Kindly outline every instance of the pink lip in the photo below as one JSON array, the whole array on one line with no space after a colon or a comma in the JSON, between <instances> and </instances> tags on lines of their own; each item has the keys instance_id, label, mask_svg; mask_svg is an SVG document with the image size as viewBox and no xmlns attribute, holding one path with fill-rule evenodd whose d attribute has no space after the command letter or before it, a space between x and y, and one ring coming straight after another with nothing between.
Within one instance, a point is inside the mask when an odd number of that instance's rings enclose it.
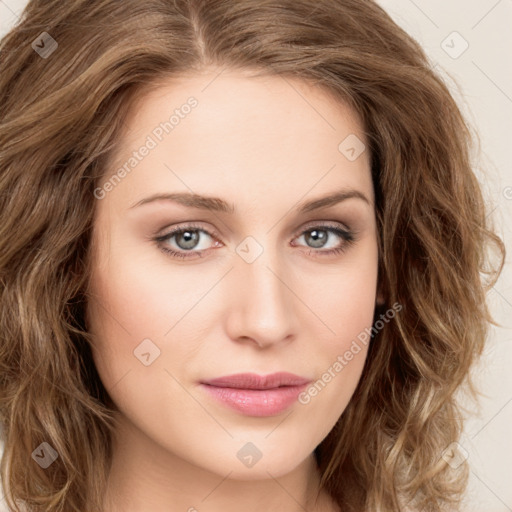
<instances>
[{"instance_id":1,"label":"pink lip","mask_svg":"<svg viewBox=\"0 0 512 512\"><path fill-rule=\"evenodd\" d=\"M202 388L217 400L245 415L254 416L270 416L278 414L288 408L296 401L298 396L311 380L286 372L280 372L265 376L261 376L251 373L237 374L201 382Z\"/></svg>"}]
</instances>

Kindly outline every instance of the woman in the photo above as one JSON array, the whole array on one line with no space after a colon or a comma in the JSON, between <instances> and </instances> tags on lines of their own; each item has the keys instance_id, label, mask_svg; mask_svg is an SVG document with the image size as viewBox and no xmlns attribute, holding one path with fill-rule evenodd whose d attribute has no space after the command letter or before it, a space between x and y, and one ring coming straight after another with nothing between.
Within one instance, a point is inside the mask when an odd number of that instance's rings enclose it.
<instances>
[{"instance_id":1,"label":"woman","mask_svg":"<svg viewBox=\"0 0 512 512\"><path fill-rule=\"evenodd\" d=\"M455 509L466 485L467 465L458 461L457 443L462 426L454 394L464 384L473 392L469 370L483 348L490 317L485 300L485 290L495 282L503 264L504 246L488 224L482 194L469 162L470 134L443 81L433 73L421 48L373 2L358 0L285 1L225 0L74 1L30 1L21 23L2 40L0 89L1 129L1 413L4 445L2 477L7 503L22 510L71 511L249 510L384 511ZM488 267L487 248L494 248L502 259L495 269Z\"/></svg>"}]
</instances>

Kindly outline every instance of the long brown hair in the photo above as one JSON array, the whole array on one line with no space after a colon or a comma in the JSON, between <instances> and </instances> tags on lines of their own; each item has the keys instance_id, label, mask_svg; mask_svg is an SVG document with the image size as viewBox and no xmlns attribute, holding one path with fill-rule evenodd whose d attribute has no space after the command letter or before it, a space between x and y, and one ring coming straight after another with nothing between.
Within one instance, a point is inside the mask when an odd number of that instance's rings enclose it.
<instances>
[{"instance_id":1,"label":"long brown hair","mask_svg":"<svg viewBox=\"0 0 512 512\"><path fill-rule=\"evenodd\" d=\"M375 320L393 303L402 305L401 311L372 338L363 375L349 405L333 429L315 451L324 486L344 511L402 511L405 503L433 512L459 500L467 482L467 465L453 469L441 454L461 433L461 410L453 394L465 383L476 398L469 370L484 346L491 317L486 304L486 291L497 279L504 263L505 247L490 225L480 187L470 166L471 132L444 82L435 74L421 48L372 0L90 0L31 0L14 28L0 41L0 417L4 449L0 472L8 506L38 511L100 511L112 454L113 404L94 367L84 316L91 267L89 245L96 199L93 191L107 170L132 102L166 79L213 66L305 79L356 109L364 122L371 157L379 235L379 283L387 304L375 310ZM58 453L58 459L44 470L30 456L45 441ZM500 256L492 265L491 251Z\"/></svg>"}]
</instances>

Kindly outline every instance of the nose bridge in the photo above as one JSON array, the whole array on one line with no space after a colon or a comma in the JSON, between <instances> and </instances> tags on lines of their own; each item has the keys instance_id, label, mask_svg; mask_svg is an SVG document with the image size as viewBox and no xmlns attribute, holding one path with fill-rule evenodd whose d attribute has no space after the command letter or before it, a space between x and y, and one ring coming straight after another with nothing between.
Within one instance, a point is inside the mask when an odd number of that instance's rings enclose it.
<instances>
[{"instance_id":1,"label":"nose bridge","mask_svg":"<svg viewBox=\"0 0 512 512\"><path fill-rule=\"evenodd\" d=\"M282 254L270 244L268 236L264 244L249 237L236 247L238 255L235 261L235 267L232 277L236 282L230 317L230 325L233 330L231 334L233 338L250 338L262 346L281 341L294 332L292 308L292 294L287 285L287 278Z\"/></svg>"}]
</instances>

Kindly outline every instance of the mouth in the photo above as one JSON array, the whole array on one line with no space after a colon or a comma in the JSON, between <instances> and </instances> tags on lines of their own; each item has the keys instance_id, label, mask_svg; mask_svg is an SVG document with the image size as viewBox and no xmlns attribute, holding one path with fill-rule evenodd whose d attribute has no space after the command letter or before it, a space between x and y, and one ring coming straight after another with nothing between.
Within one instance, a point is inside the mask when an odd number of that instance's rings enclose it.
<instances>
[{"instance_id":1,"label":"mouth","mask_svg":"<svg viewBox=\"0 0 512 512\"><path fill-rule=\"evenodd\" d=\"M201 382L201 386L210 397L230 408L245 415L262 417L276 415L286 410L296 401L298 396L311 381L305 378L286 372L281 372L263 376L252 373L237 374Z\"/></svg>"}]
</instances>

